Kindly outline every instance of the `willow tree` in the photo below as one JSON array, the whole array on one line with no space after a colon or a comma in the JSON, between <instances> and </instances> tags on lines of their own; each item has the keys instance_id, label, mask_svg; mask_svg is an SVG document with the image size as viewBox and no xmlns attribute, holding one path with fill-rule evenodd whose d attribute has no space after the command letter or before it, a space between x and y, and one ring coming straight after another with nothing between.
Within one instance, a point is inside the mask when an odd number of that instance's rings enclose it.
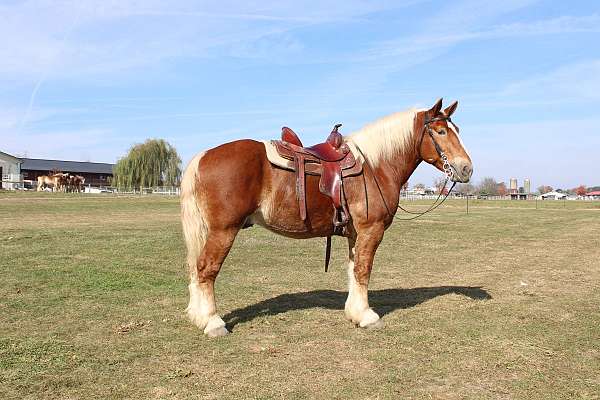
<instances>
[{"instance_id":1,"label":"willow tree","mask_svg":"<svg viewBox=\"0 0 600 400\"><path fill-rule=\"evenodd\" d=\"M162 139L148 139L145 143L133 145L126 156L118 160L113 169L113 184L120 189L128 188L126 189L162 186L175 186L179 185L181 174L181 160L175 148Z\"/></svg>"}]
</instances>

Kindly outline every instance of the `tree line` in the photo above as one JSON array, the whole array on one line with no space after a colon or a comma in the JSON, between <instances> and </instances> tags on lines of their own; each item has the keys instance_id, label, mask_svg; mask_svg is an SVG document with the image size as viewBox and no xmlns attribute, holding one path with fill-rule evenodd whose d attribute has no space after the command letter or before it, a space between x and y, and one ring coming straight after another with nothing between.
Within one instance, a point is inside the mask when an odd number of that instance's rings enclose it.
<instances>
[{"instance_id":1,"label":"tree line","mask_svg":"<svg viewBox=\"0 0 600 400\"><path fill-rule=\"evenodd\" d=\"M477 195L500 196L505 196L510 193L505 182L497 182L493 177L485 177L478 184L474 185L469 183L457 185L456 192L466 195ZM537 188L536 193L541 195L555 190L567 194L574 194L582 196L591 191L598 190L596 187L587 187L583 185L570 189L553 188L552 186L546 185L542 185ZM522 193L525 192L523 187L519 187L517 192Z\"/></svg>"},{"instance_id":2,"label":"tree line","mask_svg":"<svg viewBox=\"0 0 600 400\"><path fill-rule=\"evenodd\" d=\"M509 190L505 182L498 182L492 177L485 177L476 184L468 183L456 185L454 192L464 195L502 196L509 195ZM542 185L537 188L536 194L543 194L554 191L582 196L589 192L600 190L600 186L588 187L583 185L570 189L556 189L548 185ZM436 178L433 183L433 188L437 194L443 190L445 178ZM417 183L412 187L417 190L425 190L427 186L422 183ZM519 193L525 193L524 187L520 187L517 189ZM403 190L408 190L408 182L403 186ZM447 185L446 190L449 189Z\"/></svg>"}]
</instances>

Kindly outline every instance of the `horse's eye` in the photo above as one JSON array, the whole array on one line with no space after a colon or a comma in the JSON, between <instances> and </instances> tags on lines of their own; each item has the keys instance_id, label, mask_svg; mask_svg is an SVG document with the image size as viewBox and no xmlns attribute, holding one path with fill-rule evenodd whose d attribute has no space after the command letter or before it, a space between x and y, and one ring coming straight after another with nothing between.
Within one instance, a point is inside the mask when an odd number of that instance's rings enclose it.
<instances>
[{"instance_id":1,"label":"horse's eye","mask_svg":"<svg viewBox=\"0 0 600 400\"><path fill-rule=\"evenodd\" d=\"M441 135L446 135L446 129L440 129L442 130L438 131L438 134Z\"/></svg>"}]
</instances>

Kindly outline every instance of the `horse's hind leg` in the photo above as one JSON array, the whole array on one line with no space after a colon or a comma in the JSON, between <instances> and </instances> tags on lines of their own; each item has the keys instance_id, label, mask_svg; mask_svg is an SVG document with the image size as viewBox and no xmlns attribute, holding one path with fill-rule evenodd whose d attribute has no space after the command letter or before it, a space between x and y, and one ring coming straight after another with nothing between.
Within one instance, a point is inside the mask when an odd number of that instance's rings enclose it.
<instances>
[{"instance_id":1,"label":"horse's hind leg","mask_svg":"<svg viewBox=\"0 0 600 400\"><path fill-rule=\"evenodd\" d=\"M214 282L227 255L233 243L239 228L228 228L226 229L217 229L209 231L207 235L205 244L196 262L195 268L192 267L190 272L191 280L189 287L190 295L190 301L187 309L188 315L192 321L210 337L227 335L228 331L225 327L225 323L217 313L214 292Z\"/></svg>"}]
</instances>

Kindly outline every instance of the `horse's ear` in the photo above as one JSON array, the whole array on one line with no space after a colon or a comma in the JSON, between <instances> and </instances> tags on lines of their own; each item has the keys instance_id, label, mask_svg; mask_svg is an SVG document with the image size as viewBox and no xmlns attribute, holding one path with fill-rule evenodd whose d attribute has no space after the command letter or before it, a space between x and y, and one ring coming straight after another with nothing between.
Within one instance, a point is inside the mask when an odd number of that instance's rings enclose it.
<instances>
[{"instance_id":1,"label":"horse's ear","mask_svg":"<svg viewBox=\"0 0 600 400\"><path fill-rule=\"evenodd\" d=\"M449 117L454 113L457 108L458 104L458 101L454 101L453 103L444 110L444 114L448 117Z\"/></svg>"},{"instance_id":2,"label":"horse's ear","mask_svg":"<svg viewBox=\"0 0 600 400\"><path fill-rule=\"evenodd\" d=\"M437 115L438 115L442 107L442 98L440 98L428 112L428 114L429 118L433 118Z\"/></svg>"}]
</instances>

